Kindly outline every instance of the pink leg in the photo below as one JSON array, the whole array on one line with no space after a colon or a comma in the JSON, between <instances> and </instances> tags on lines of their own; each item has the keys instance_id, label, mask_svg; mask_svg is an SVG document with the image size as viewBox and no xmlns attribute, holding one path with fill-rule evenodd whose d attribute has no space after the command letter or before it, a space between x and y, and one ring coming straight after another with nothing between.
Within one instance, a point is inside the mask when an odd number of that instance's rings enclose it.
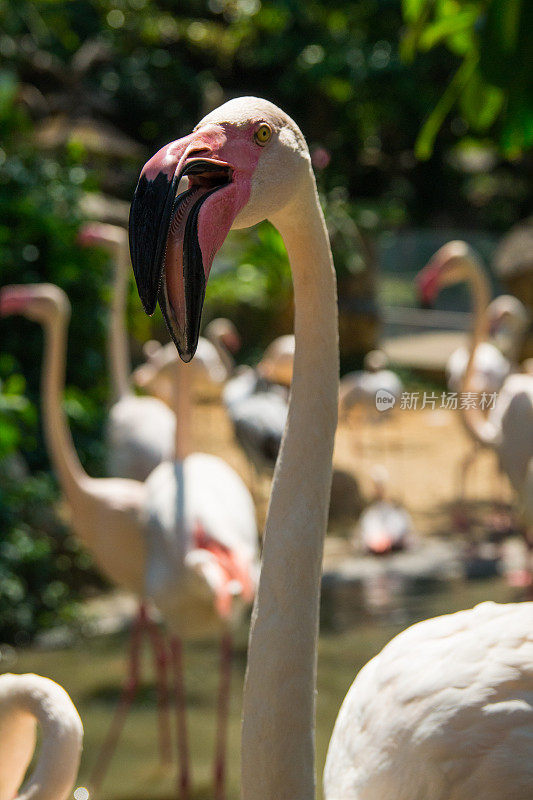
<instances>
[{"instance_id":1,"label":"pink leg","mask_svg":"<svg viewBox=\"0 0 533 800\"><path fill-rule=\"evenodd\" d=\"M172 637L170 645L172 665L174 676L174 691L176 710L179 775L178 780L178 794L179 800L188 800L190 793L190 781L189 758L186 717L183 662L183 649L181 640L177 637Z\"/></svg>"},{"instance_id":2,"label":"pink leg","mask_svg":"<svg viewBox=\"0 0 533 800\"><path fill-rule=\"evenodd\" d=\"M172 760L171 749L171 735L169 705L168 670L168 657L165 639L158 626L152 619L148 617L148 624L147 628L154 654L155 666L157 681L157 697L160 759L163 765L169 764Z\"/></svg>"},{"instance_id":3,"label":"pink leg","mask_svg":"<svg viewBox=\"0 0 533 800\"><path fill-rule=\"evenodd\" d=\"M471 527L471 520L468 512L465 498L466 496L466 481L471 468L478 455L478 447L476 443L467 454L461 463L459 482L457 491L458 499L456 506L453 512L453 522L455 527L461 532L468 532Z\"/></svg>"},{"instance_id":4,"label":"pink leg","mask_svg":"<svg viewBox=\"0 0 533 800\"><path fill-rule=\"evenodd\" d=\"M232 645L232 639L231 634L225 633L221 642L220 669L220 678L217 717L217 727L215 757L215 772L214 776L215 786L215 800L225 800L226 760L228 718L231 677Z\"/></svg>"},{"instance_id":5,"label":"pink leg","mask_svg":"<svg viewBox=\"0 0 533 800\"><path fill-rule=\"evenodd\" d=\"M133 625L130 642L129 675L122 691L118 706L115 712L112 723L99 753L89 781L92 798L96 796L104 780L126 720L139 686L141 641L143 630L147 623L147 613L145 605L140 604L138 615Z\"/></svg>"}]
</instances>

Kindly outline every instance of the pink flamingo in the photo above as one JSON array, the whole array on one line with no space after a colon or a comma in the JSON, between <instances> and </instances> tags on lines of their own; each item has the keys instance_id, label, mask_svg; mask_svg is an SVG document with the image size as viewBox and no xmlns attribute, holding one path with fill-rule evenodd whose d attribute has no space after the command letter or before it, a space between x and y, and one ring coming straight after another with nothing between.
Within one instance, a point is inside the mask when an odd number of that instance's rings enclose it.
<instances>
[{"instance_id":1,"label":"pink flamingo","mask_svg":"<svg viewBox=\"0 0 533 800\"><path fill-rule=\"evenodd\" d=\"M526 542L528 549L533 545L533 379L530 375L516 373L508 376L504 381L494 405L486 417L477 404L461 408L462 417L468 431L476 442L495 451L501 468L508 478L520 501L521 510L527 527ZM438 291L440 287L467 280L473 289L475 308L474 332L467 367L463 379L462 390L466 392L480 391L474 382L476 348L486 332L487 322L485 311L488 303L488 295L479 265L468 246L462 241L448 243L438 251L421 274L421 281L431 281ZM531 579L529 568L525 580L529 583Z\"/></svg>"},{"instance_id":2,"label":"pink flamingo","mask_svg":"<svg viewBox=\"0 0 533 800\"><path fill-rule=\"evenodd\" d=\"M265 532L261 573L253 614L243 708L241 795L244 800L316 797L315 743L316 664L321 570L337 414L338 346L335 280L330 247L305 140L294 122L282 110L262 99L248 97L230 101L203 118L190 136L166 146L146 167L139 182L132 217L135 270L146 308L155 308L160 277L168 285L159 298L185 361L192 358L205 285L213 257L231 227L252 226L266 217L279 229L288 251L295 287L295 359L289 415L275 474ZM457 797L494 800L506 794L525 800L531 795L531 716L532 698L531 617L533 604L508 605L485 604L473 610L422 623L394 641L355 683L356 704L347 703L330 746L331 769L326 777L325 794L328 800L408 796L414 780L420 797L437 800L447 795L444 777L452 763ZM183 172L194 176L188 193L174 200L175 189ZM471 731L476 741L486 742L498 758L485 758L485 748L471 748ZM449 655L450 669L442 671L442 657ZM378 735L367 737L371 724ZM414 656L419 670L412 670Z\"/></svg>"},{"instance_id":3,"label":"pink flamingo","mask_svg":"<svg viewBox=\"0 0 533 800\"><path fill-rule=\"evenodd\" d=\"M66 334L71 305L63 291L54 285L5 286L0 293L0 314L22 314L44 326L46 337L42 392L43 414L48 447L60 484L70 507L73 530L92 554L97 564L112 582L157 605L172 634L191 638L223 632L223 652L215 770L217 798L224 794L224 740L227 710L229 632L254 594L257 566L257 531L253 501L241 478L221 459L202 453L189 453L190 432L188 419L189 393L183 385L174 394L174 412L178 421L173 459L162 462L144 482L120 478L93 479L87 475L77 457L61 403L64 381ZM93 778L93 789L99 787L138 685L140 640L146 626L156 653L159 709L166 707L166 660L164 647L143 605L131 637L130 672L109 737L105 742ZM189 768L184 732L183 693L179 641L175 639L172 648L180 735L180 794L186 797L189 787ZM160 722L161 747L167 740L165 715Z\"/></svg>"}]
</instances>

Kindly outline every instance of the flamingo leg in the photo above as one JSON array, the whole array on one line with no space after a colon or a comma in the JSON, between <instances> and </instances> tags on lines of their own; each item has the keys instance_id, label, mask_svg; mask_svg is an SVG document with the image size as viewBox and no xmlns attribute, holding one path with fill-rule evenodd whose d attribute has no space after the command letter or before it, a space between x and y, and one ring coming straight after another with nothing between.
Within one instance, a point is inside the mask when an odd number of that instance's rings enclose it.
<instances>
[{"instance_id":1,"label":"flamingo leg","mask_svg":"<svg viewBox=\"0 0 533 800\"><path fill-rule=\"evenodd\" d=\"M174 680L174 693L176 712L178 759L179 770L178 779L178 794L179 800L188 800L190 793L190 780L189 755L186 716L184 682L183 657L183 648L181 638L173 636L170 644L171 658Z\"/></svg>"},{"instance_id":2,"label":"flamingo leg","mask_svg":"<svg viewBox=\"0 0 533 800\"><path fill-rule=\"evenodd\" d=\"M159 734L159 745L160 757L162 765L167 765L172 761L171 748L171 733L169 707L168 664L168 655L165 640L158 626L151 617L147 619L147 630L153 650L157 683L158 726Z\"/></svg>"},{"instance_id":3,"label":"flamingo leg","mask_svg":"<svg viewBox=\"0 0 533 800\"><path fill-rule=\"evenodd\" d=\"M466 501L466 486L467 478L472 466L478 455L478 447L476 443L467 453L461 462L459 473L459 483L457 491L458 498L457 505L454 511L454 525L460 532L467 532L471 526L471 521L467 510Z\"/></svg>"},{"instance_id":4,"label":"flamingo leg","mask_svg":"<svg viewBox=\"0 0 533 800\"><path fill-rule=\"evenodd\" d=\"M217 724L214 772L215 800L225 800L227 736L231 675L232 655L233 645L231 634L226 632L221 641L220 664L220 677L217 716Z\"/></svg>"},{"instance_id":5,"label":"flamingo leg","mask_svg":"<svg viewBox=\"0 0 533 800\"><path fill-rule=\"evenodd\" d=\"M138 614L133 625L130 642L129 674L122 690L120 699L107 735L101 747L94 767L90 776L91 796L96 797L103 783L127 717L139 687L141 642L143 629L146 625L148 616L145 604L141 603Z\"/></svg>"}]
</instances>

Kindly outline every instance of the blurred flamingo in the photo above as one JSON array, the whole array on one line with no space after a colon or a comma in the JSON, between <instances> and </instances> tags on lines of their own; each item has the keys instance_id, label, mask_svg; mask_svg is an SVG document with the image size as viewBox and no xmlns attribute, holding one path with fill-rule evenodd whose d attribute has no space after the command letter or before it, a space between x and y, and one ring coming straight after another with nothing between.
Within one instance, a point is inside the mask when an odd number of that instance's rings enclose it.
<instances>
[{"instance_id":1,"label":"blurred flamingo","mask_svg":"<svg viewBox=\"0 0 533 800\"><path fill-rule=\"evenodd\" d=\"M94 245L101 246L110 251L115 261L115 272L108 340L108 357L113 403L109 411L106 429L107 451L107 468L109 475L143 481L161 461L172 458L176 423L175 416L167 405L157 398L135 395L132 389L130 377L131 367L125 318L127 290L131 266L129 256L127 231L122 227L101 223L90 223L81 228L78 241L85 246Z\"/></svg>"},{"instance_id":2,"label":"blurred flamingo","mask_svg":"<svg viewBox=\"0 0 533 800\"><path fill-rule=\"evenodd\" d=\"M532 544L533 520L531 495L533 491L533 484L531 479L533 455L533 379L530 375L517 373L506 378L489 413L485 415L477 403L461 405L461 414L467 429L476 442L495 450L500 465L518 496L527 527L526 542L528 549ZM438 288L466 280L472 288L474 303L474 328L468 363L463 380L462 391L467 392L478 391L474 382L476 348L486 333L487 325L486 309L488 302L487 287L477 260L466 243L458 241L449 243L438 251L422 272L422 284L430 282Z\"/></svg>"},{"instance_id":3,"label":"blurred flamingo","mask_svg":"<svg viewBox=\"0 0 533 800\"><path fill-rule=\"evenodd\" d=\"M6 673L0 676L0 800L65 800L69 797L78 773L82 747L83 727L79 716L67 692L52 680L33 674L18 675ZM42 741L35 765L26 783L20 787L32 760L36 746L36 723L40 728Z\"/></svg>"},{"instance_id":4,"label":"blurred flamingo","mask_svg":"<svg viewBox=\"0 0 533 800\"><path fill-rule=\"evenodd\" d=\"M360 515L357 525L357 537L368 552L377 555L381 555L404 549L409 546L409 540L413 532L413 522L407 510L400 504L392 501L387 495L387 489L389 478L387 470L382 465L376 465L371 474L374 491L373 499Z\"/></svg>"},{"instance_id":5,"label":"blurred flamingo","mask_svg":"<svg viewBox=\"0 0 533 800\"><path fill-rule=\"evenodd\" d=\"M257 555L257 531L253 501L241 478L221 459L202 453L189 454L189 392L184 388L174 394L174 412L179 422L173 447L176 457L161 463L144 482L120 478L89 478L78 460L61 402L64 385L66 336L70 305L65 293L55 285L35 285L4 287L0 293L0 314L22 314L44 326L46 340L43 370L42 401L46 440L59 482L70 507L72 527L111 582L157 604L172 632L192 638L220 631L224 634L217 742L216 779L218 797L223 793L224 734L226 721L229 654L229 627L254 595ZM142 632L146 627L155 652L158 677L158 701L160 710L166 709L166 659L164 645L143 603L132 633L129 675L108 739L104 743L93 779L94 790L99 786L139 684L139 658ZM178 640L172 646L180 730L184 731L182 682ZM181 792L184 797L188 791L188 768L183 736L180 740ZM165 757L168 739L166 715L160 718L161 749Z\"/></svg>"}]
</instances>

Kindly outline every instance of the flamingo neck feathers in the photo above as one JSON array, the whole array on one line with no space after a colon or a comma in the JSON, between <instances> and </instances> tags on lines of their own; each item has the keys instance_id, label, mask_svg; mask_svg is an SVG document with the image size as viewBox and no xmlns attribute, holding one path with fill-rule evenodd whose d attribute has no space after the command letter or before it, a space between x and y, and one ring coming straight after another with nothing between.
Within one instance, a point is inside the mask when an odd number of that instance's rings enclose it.
<instances>
[{"instance_id":1,"label":"flamingo neck feathers","mask_svg":"<svg viewBox=\"0 0 533 800\"><path fill-rule=\"evenodd\" d=\"M130 265L127 241L118 245L115 270L114 287L111 309L110 325L107 346L112 392L112 401L116 402L132 393L129 377L131 370L130 357L126 326L126 308L127 292L130 269Z\"/></svg>"},{"instance_id":2,"label":"flamingo neck feathers","mask_svg":"<svg viewBox=\"0 0 533 800\"><path fill-rule=\"evenodd\" d=\"M78 500L88 478L77 456L62 403L65 380L66 343L68 316L65 312L58 311L54 318L45 323L45 351L42 375L42 386L41 390L45 436L51 459L62 490L71 505Z\"/></svg>"},{"instance_id":3,"label":"flamingo neck feathers","mask_svg":"<svg viewBox=\"0 0 533 800\"><path fill-rule=\"evenodd\" d=\"M31 675L4 675L0 692L0 800L62 800L66 800L76 779L80 758L83 733L82 723L70 699L61 687L46 679ZM38 758L29 780L16 794L33 754L36 739L35 723L40 725L42 742Z\"/></svg>"},{"instance_id":4,"label":"flamingo neck feathers","mask_svg":"<svg viewBox=\"0 0 533 800\"><path fill-rule=\"evenodd\" d=\"M474 258L463 260L464 277L470 288L473 305L473 327L469 357L465 371L461 388L461 392L469 392L473 391L472 383L475 370L475 355L478 345L488 338L488 329L487 310L490 299L490 287L485 273L482 267ZM477 401L471 408L469 403L461 404L461 412L464 424L475 440L484 445L496 446L499 438L499 432L496 428L484 415Z\"/></svg>"},{"instance_id":5,"label":"flamingo neck feathers","mask_svg":"<svg viewBox=\"0 0 533 800\"><path fill-rule=\"evenodd\" d=\"M226 370L228 378L231 377L235 370L235 362L231 353L225 344L221 336L214 332L209 331L209 325L204 332L204 334L214 347L220 359Z\"/></svg>"},{"instance_id":6,"label":"flamingo neck feathers","mask_svg":"<svg viewBox=\"0 0 533 800\"><path fill-rule=\"evenodd\" d=\"M244 695L242 745L242 800L313 800L316 790L314 741L316 669L321 568L330 492L333 447L337 418L338 388L338 346L336 282L328 236L311 168L307 187L293 204L271 219L282 235L289 257L293 276L295 303L295 354L290 406L286 429L276 467L265 531L261 576L253 614Z\"/></svg>"},{"instance_id":7,"label":"flamingo neck feathers","mask_svg":"<svg viewBox=\"0 0 533 800\"><path fill-rule=\"evenodd\" d=\"M175 440L175 461L183 461L192 451L192 402L191 395L192 367L188 364L183 363L178 356L172 374L173 385L172 400L172 409L176 417Z\"/></svg>"}]
</instances>

